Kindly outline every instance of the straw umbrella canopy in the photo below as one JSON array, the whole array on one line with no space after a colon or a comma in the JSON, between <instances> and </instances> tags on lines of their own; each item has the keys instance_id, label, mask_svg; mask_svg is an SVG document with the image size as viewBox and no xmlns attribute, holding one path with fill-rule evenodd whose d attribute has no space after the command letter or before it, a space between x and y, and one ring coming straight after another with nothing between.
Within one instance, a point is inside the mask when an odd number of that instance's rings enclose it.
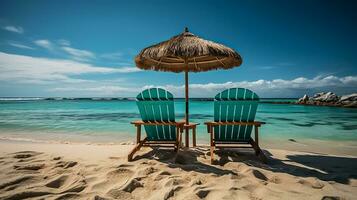
<instances>
[{"instance_id":1,"label":"straw umbrella canopy","mask_svg":"<svg viewBox=\"0 0 357 200\"><path fill-rule=\"evenodd\" d=\"M135 58L136 67L146 70L167 71L178 73L183 72L185 73L185 97L186 105L185 120L186 124L189 124L189 108L188 101L189 97L188 92L188 72L200 72L219 69L229 69L241 65L242 59L240 55L232 49L221 44L203 39L189 32L187 27L184 32L168 40L148 47L142 50Z\"/></svg>"}]
</instances>

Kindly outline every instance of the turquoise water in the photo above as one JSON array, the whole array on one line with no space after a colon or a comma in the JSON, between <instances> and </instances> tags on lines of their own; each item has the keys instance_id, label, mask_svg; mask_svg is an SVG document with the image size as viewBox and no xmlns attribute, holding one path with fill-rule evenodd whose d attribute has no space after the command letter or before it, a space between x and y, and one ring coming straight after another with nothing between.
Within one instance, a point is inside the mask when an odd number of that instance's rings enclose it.
<instances>
[{"instance_id":1,"label":"turquoise water","mask_svg":"<svg viewBox=\"0 0 357 200\"><path fill-rule=\"evenodd\" d=\"M37 138L56 139L64 139L69 140L82 137L82 140L95 141L117 142L129 139L134 140L135 136L135 129L129 122L140 119L137 107L135 101L123 100L105 100L77 99L71 100L11 99L13 100L0 99L0 135L10 135L28 137L36 136ZM298 139L309 139L341 141L357 141L357 109L326 107L307 106L287 104L279 104L261 103L258 108L257 116L256 120L263 121L268 123L261 128L261 138ZM191 121L201 123L197 132L199 141L208 143L208 135L202 122L212 120L213 116L213 101L199 101L195 100L190 103L190 117ZM183 119L184 115L184 103L181 99L175 101L175 106L177 119ZM278 101L275 99L264 99L261 101ZM292 99L288 99L284 101L292 101ZM285 99L279 99L280 102Z\"/></svg>"}]
</instances>

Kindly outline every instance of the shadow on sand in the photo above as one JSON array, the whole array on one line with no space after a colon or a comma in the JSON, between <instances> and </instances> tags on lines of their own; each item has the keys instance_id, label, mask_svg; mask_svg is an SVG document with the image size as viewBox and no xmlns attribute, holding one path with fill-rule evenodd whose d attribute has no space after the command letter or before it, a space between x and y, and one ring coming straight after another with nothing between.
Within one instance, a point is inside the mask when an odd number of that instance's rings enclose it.
<instances>
[{"instance_id":1,"label":"shadow on sand","mask_svg":"<svg viewBox=\"0 0 357 200\"><path fill-rule=\"evenodd\" d=\"M344 184L348 184L350 179L357 179L357 158L347 157L332 156L320 154L295 154L287 155L284 160L274 158L269 151L264 150L265 155L268 157L268 164L261 163L252 150L242 149L232 149L216 150L215 155L216 161L215 165L209 164L209 153L208 148L202 147L195 148L182 150L177 154L170 149L160 149L154 148L150 151L135 157L134 160L138 160L144 158L158 161L164 163L173 168L180 168L186 171L194 171L202 173L212 173L219 176L227 174L237 175L236 171L224 169L221 167L230 162L241 162L250 166L263 169L274 172L285 173L295 176L302 177L315 177L321 180L328 181L333 181Z\"/></svg>"},{"instance_id":2,"label":"shadow on sand","mask_svg":"<svg viewBox=\"0 0 357 200\"><path fill-rule=\"evenodd\" d=\"M268 164L259 163L259 161L252 151L231 149L232 150L224 150L217 154L220 155L219 164L223 165L229 162L242 162L248 165L274 172L285 173L300 177L315 177L321 180L328 181L333 181L344 184L348 184L350 179L357 179L357 158L349 157L332 156L320 154L295 154L287 155L285 160L274 158L272 154L268 151L264 150L265 155L268 157Z\"/></svg>"},{"instance_id":3,"label":"shadow on sand","mask_svg":"<svg viewBox=\"0 0 357 200\"><path fill-rule=\"evenodd\" d=\"M230 174L236 175L236 173L231 170L225 170L210 164L203 162L199 161L198 158L202 158L205 159L207 155L204 148L189 149L181 150L177 154L171 149L156 148L152 148L152 150L143 154L141 154L135 157L134 160L138 160L144 158L158 161L167 164L171 168L180 168L185 171L195 171L201 173L212 173L219 176L221 175Z\"/></svg>"}]
</instances>

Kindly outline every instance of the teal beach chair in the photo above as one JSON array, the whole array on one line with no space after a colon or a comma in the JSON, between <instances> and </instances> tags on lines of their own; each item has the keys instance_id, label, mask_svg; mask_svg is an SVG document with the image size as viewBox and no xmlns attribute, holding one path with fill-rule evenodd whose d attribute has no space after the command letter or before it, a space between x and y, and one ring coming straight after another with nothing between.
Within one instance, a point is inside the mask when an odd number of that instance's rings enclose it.
<instances>
[{"instance_id":1,"label":"teal beach chair","mask_svg":"<svg viewBox=\"0 0 357 200\"><path fill-rule=\"evenodd\" d=\"M256 155L264 162L268 161L259 146L258 133L258 128L265 122L254 121L258 105L259 99L257 94L247 89L241 88L232 88L223 91L215 96L214 103L214 121L210 122L206 122L208 132L210 135L210 142L211 164L214 160L214 152L215 148L223 148L246 147L246 144L250 144L255 151ZM250 136L254 126L255 137L254 139Z\"/></svg>"},{"instance_id":2,"label":"teal beach chair","mask_svg":"<svg viewBox=\"0 0 357 200\"><path fill-rule=\"evenodd\" d=\"M184 122L176 122L175 119L174 103L173 96L170 92L160 88L151 88L143 91L137 95L136 100L137 104L142 120L140 121L135 121L131 122L137 129L137 134L136 145L133 150L129 153L128 157L128 161L131 161L133 159L133 155L143 146L151 146L170 147L174 147L174 149L177 153L181 143L181 136L184 124ZM146 133L146 137L141 140L141 129L142 125L144 128Z\"/></svg>"}]
</instances>

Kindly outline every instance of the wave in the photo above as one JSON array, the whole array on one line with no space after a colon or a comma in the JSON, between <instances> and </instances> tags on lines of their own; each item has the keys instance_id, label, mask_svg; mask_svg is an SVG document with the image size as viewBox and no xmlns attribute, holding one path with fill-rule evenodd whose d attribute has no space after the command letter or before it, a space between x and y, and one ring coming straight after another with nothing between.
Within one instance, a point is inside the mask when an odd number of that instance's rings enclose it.
<instances>
[{"instance_id":1,"label":"wave","mask_svg":"<svg viewBox=\"0 0 357 200\"><path fill-rule=\"evenodd\" d=\"M34 101L43 100L46 98L34 97L2 97L4 98L0 98L0 101Z\"/></svg>"}]
</instances>

